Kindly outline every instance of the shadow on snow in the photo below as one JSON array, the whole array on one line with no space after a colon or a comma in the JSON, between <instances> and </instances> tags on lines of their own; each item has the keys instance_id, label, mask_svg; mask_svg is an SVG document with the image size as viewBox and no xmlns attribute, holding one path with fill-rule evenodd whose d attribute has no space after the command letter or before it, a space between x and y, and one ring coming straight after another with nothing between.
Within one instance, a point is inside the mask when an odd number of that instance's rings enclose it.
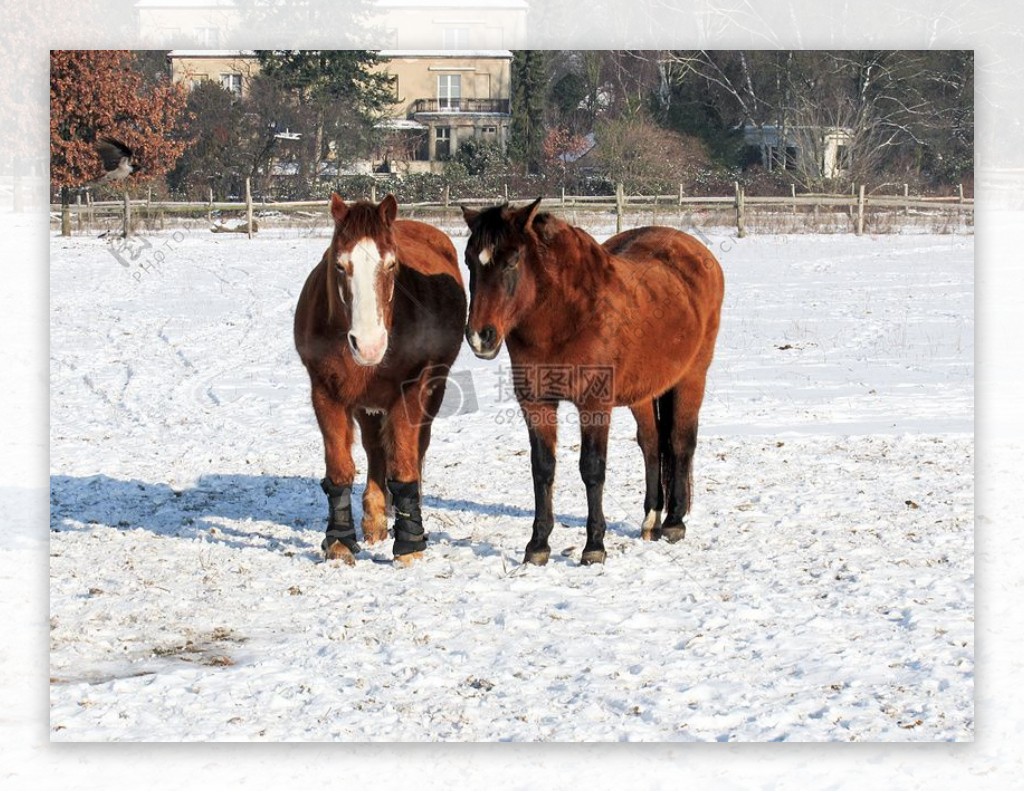
<instances>
[{"instance_id":1,"label":"shadow on snow","mask_svg":"<svg viewBox=\"0 0 1024 792\"><path fill-rule=\"evenodd\" d=\"M165 483L123 480L101 474L81 477L55 475L50 478L50 532L90 531L95 526L107 526L126 531L140 529L168 537L214 541L238 548L264 547L269 551L307 553L318 559L320 535L326 524L327 505L318 480L310 477L231 474L211 474L200 477L193 486L178 489ZM524 523L518 533L524 546L529 538L533 509L424 494L423 506L428 532L437 540L459 547L470 547L477 556L501 555L501 550L489 541L468 538L450 530L454 526L466 526L475 516L504 517ZM353 512L357 525L362 515L361 502L364 485L356 482L352 491ZM582 531L587 521L583 517L561 514L555 516L558 523ZM609 533L637 535L637 527L621 523L608 523ZM432 512L438 520L429 519Z\"/></svg>"}]
</instances>

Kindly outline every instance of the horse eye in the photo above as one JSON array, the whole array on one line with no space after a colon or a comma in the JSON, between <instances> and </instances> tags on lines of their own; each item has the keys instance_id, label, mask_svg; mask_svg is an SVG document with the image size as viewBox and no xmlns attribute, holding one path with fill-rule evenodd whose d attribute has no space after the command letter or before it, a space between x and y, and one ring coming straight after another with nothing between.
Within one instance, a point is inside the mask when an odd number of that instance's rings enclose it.
<instances>
[{"instance_id":1,"label":"horse eye","mask_svg":"<svg viewBox=\"0 0 1024 792\"><path fill-rule=\"evenodd\" d=\"M503 268L507 270L513 269L517 267L520 259L520 251L516 249L506 257L503 263Z\"/></svg>"}]
</instances>

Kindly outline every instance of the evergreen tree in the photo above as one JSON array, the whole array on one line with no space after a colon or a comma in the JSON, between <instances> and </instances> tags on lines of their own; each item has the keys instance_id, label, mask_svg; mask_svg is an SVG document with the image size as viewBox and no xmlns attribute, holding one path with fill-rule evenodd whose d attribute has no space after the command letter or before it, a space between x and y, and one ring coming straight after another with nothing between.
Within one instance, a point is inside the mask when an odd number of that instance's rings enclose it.
<instances>
[{"instance_id":1,"label":"evergreen tree","mask_svg":"<svg viewBox=\"0 0 1024 792\"><path fill-rule=\"evenodd\" d=\"M311 141L312 161L301 160L302 178L311 189L321 165L332 148L337 162L350 161L367 155L372 148L374 140L373 125L395 101L393 77L379 68L386 60L370 50L263 50L256 53L264 75L293 93L303 112L311 113L314 128L305 131Z\"/></svg>"},{"instance_id":2,"label":"evergreen tree","mask_svg":"<svg viewBox=\"0 0 1024 792\"><path fill-rule=\"evenodd\" d=\"M544 118L547 83L546 65L547 53L541 50L521 50L514 52L511 74L512 92L510 134L508 147L510 158L522 166L530 173L540 173L543 162L543 144L546 132Z\"/></svg>"}]
</instances>

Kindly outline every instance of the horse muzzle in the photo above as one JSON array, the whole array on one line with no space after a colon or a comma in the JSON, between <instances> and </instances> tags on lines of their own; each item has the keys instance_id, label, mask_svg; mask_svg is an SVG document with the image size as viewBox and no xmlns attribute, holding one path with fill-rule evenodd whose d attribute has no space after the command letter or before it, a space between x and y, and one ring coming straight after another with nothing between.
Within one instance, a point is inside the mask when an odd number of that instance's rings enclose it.
<instances>
[{"instance_id":1,"label":"horse muzzle","mask_svg":"<svg viewBox=\"0 0 1024 792\"><path fill-rule=\"evenodd\" d=\"M353 358L360 366L375 366L381 362L387 349L388 343L387 332L369 339L359 337L351 331L348 335L348 340Z\"/></svg>"},{"instance_id":2,"label":"horse muzzle","mask_svg":"<svg viewBox=\"0 0 1024 792\"><path fill-rule=\"evenodd\" d=\"M477 357L486 360L492 360L497 356L501 348L502 339L493 325L487 325L478 332L467 326L465 336L472 350Z\"/></svg>"}]
</instances>

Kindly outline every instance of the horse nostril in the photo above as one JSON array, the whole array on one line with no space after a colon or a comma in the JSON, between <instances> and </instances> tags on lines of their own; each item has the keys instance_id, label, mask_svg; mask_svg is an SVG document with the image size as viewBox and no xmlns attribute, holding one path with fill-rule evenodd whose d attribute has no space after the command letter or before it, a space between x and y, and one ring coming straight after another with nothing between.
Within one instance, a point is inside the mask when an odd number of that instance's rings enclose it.
<instances>
[{"instance_id":1,"label":"horse nostril","mask_svg":"<svg viewBox=\"0 0 1024 792\"><path fill-rule=\"evenodd\" d=\"M496 328L492 325L487 325L481 330L480 334L481 342L485 348L492 348L497 338L497 333Z\"/></svg>"},{"instance_id":2,"label":"horse nostril","mask_svg":"<svg viewBox=\"0 0 1024 792\"><path fill-rule=\"evenodd\" d=\"M350 332L348 335L348 339L351 346L354 351L358 352L358 345L355 333Z\"/></svg>"}]
</instances>

